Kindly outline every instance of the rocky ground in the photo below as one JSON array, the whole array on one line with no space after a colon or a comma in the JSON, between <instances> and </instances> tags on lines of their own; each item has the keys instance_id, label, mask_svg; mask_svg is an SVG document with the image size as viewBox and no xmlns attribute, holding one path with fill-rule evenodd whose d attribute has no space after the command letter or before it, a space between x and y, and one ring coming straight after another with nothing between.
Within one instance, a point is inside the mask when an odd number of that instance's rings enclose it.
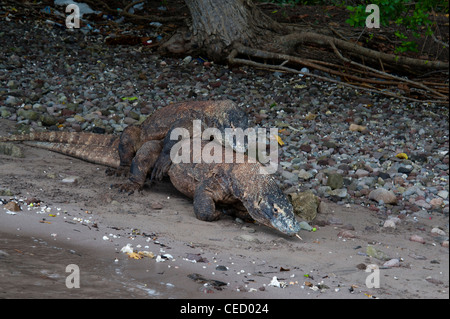
<instances>
[{"instance_id":1,"label":"rocky ground","mask_svg":"<svg viewBox=\"0 0 450 319\"><path fill-rule=\"evenodd\" d=\"M17 121L19 131L34 129L89 131L119 133L128 125L139 123L155 109L177 101L205 99L231 99L248 110L253 125L269 128L276 127L284 144L280 149L280 185L289 192L296 190L311 190L317 195L337 202L362 204L381 214L401 216L406 213L435 210L448 215L448 108L444 106L417 104L367 94L341 86L285 74L264 72L245 68L232 69L186 57L185 59L167 59L152 54L142 46L106 46L102 33L69 32L39 21L22 24L2 21L0 78L1 82L1 118ZM385 190L373 192L377 188Z\"/></svg>"},{"instance_id":2,"label":"rocky ground","mask_svg":"<svg viewBox=\"0 0 450 319\"><path fill-rule=\"evenodd\" d=\"M156 55L147 46L109 46L105 44L107 26L92 30L80 30L72 32L44 20L11 20L0 19L0 117L17 123L14 131L41 130L57 130L105 132L118 134L128 125L139 123L156 109L176 101L218 99L230 99L247 109L253 126L278 128L281 141L279 152L280 168L276 178L286 193L295 193L294 199L307 191L316 196L306 195L313 212L299 216L317 227L342 224L340 217L324 219L316 216L320 201L333 202L343 209L353 207L368 209L379 219L379 227L394 232L403 222L439 216L440 223L421 230L432 235L436 245L444 247L448 261L449 165L448 106L407 102L366 93L335 84L320 82L310 78L256 70L244 67L233 68L208 62L198 57L167 58ZM144 30L137 31L125 25L120 30L152 36ZM424 241L423 237L413 231L408 238L414 241ZM9 196L7 184L1 183L2 195ZM350 226L344 235L351 239L355 233ZM9 152L7 146L2 146L5 154Z\"/></svg>"}]
</instances>

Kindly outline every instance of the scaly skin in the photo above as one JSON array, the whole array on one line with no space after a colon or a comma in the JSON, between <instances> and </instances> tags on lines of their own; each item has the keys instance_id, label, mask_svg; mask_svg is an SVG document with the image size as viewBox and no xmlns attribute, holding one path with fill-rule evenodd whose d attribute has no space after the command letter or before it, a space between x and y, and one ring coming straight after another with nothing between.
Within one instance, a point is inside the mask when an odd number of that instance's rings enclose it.
<instances>
[{"instance_id":1,"label":"scaly skin","mask_svg":"<svg viewBox=\"0 0 450 319\"><path fill-rule=\"evenodd\" d=\"M216 209L216 204L225 204L230 205L240 211L244 205L250 217L258 222L288 235L296 235L301 227L295 218L292 205L284 193L280 189L271 175L261 173L265 170L259 162L251 163L246 156L243 163L225 163L225 149L220 146L216 149L222 149L222 161L218 163L195 163L192 156L193 151L191 146L191 163L172 163L168 171L171 182L179 191L194 200L194 211L198 219L206 221L213 221L219 219L222 213ZM202 147L215 142L203 141ZM179 143L190 144L192 140L185 140Z\"/></svg>"},{"instance_id":2,"label":"scaly skin","mask_svg":"<svg viewBox=\"0 0 450 319\"><path fill-rule=\"evenodd\" d=\"M117 152L121 162L118 167L104 159L99 158L94 161L113 168L106 171L108 175L120 175L130 172L129 179L126 183L114 185L121 191L131 193L141 188L144 184L148 173L153 169L151 179L160 179L166 175L171 163L170 150L177 141L170 140L170 133L177 128L185 128L192 131L193 120L200 120L205 127L214 127L223 132L225 128L235 127L245 129L249 125L246 113L233 102L228 100L222 101L194 101L175 103L157 110L140 125L126 127L119 138L113 135L106 135L90 133L64 132L37 132L28 134L0 137L0 141L36 141L58 143L65 143L73 145L92 147L93 155L103 156L94 151L98 147L105 146L108 152ZM78 154L78 158L93 161L87 148L83 148L83 152L72 147L59 145L54 151L61 152L63 147L66 155ZM50 147L47 143L46 148Z\"/></svg>"},{"instance_id":3,"label":"scaly skin","mask_svg":"<svg viewBox=\"0 0 450 319\"><path fill-rule=\"evenodd\" d=\"M59 132L53 131L51 132L34 132L29 134L13 135L4 137L0 137L0 142L7 141L21 141L28 145L35 146L78 158L84 160L94 163L101 164L110 167L119 167L119 159L117 151L120 137L108 134L100 134L81 132Z\"/></svg>"},{"instance_id":4,"label":"scaly skin","mask_svg":"<svg viewBox=\"0 0 450 319\"><path fill-rule=\"evenodd\" d=\"M194 163L193 157L193 147L189 148L191 152L191 160L187 163L172 163L169 168L168 174L172 183L178 191L193 199L194 203L194 211L197 218L204 221L213 221L219 219L221 215L230 211L244 220L255 220L260 223L288 235L294 235L299 232L300 227L294 215L291 203L275 182L271 175L261 173L265 170L259 162L252 163L245 155L243 163L224 163L225 148L217 144L217 149L222 149L222 161L218 163ZM87 161L97 163L98 158L102 158L103 164L116 168L121 164L116 152L109 152L110 148L103 146L93 148L89 146L57 143L35 142L30 142L31 145L44 148L77 157ZM202 141L202 148L213 145L214 141ZM155 161L157 156L143 157L148 161ZM192 142L188 139L179 142L181 146ZM223 211L216 210L217 206L226 207ZM161 147L160 142L153 144Z\"/></svg>"},{"instance_id":5,"label":"scaly skin","mask_svg":"<svg viewBox=\"0 0 450 319\"><path fill-rule=\"evenodd\" d=\"M170 139L171 132L177 128L184 128L191 132L192 137L193 120L200 120L203 126L218 128L222 133L227 128L239 128L246 129L248 125L248 119L246 113L233 102L228 100L221 101L194 101L171 104L156 111L139 126L131 126L126 128L120 138L119 148L120 166L118 174L130 170L129 182L118 186L120 190L130 193L143 187L148 173L152 167L151 179L159 180L167 173L171 163L170 152L173 145L177 142ZM154 154L159 150L160 155L154 160ZM160 141L164 141L161 146Z\"/></svg>"}]
</instances>

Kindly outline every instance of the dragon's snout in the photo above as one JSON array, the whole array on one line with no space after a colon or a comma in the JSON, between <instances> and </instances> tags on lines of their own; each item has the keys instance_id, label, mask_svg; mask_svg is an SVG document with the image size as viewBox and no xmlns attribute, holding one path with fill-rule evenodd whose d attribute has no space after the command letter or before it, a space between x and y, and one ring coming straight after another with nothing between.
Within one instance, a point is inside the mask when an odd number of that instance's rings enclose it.
<instances>
[{"instance_id":1,"label":"dragon's snout","mask_svg":"<svg viewBox=\"0 0 450 319\"><path fill-rule=\"evenodd\" d=\"M295 235L299 232L301 228L299 223L296 219L293 210L292 205L286 201L285 205L280 206L276 203L271 204L267 202L260 202L258 206L257 212L252 217L259 222L268 226L274 228L287 235L291 236Z\"/></svg>"}]
</instances>

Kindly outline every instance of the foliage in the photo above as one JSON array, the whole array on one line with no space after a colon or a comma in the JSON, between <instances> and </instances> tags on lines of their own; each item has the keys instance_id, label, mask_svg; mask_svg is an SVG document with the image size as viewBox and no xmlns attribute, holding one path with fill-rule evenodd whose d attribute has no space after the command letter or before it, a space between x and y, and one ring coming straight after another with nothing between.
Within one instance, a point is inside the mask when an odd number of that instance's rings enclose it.
<instances>
[{"instance_id":1,"label":"foliage","mask_svg":"<svg viewBox=\"0 0 450 319\"><path fill-rule=\"evenodd\" d=\"M399 27L395 34L398 39L400 44L395 49L395 53L401 53L409 51L417 52L417 48L418 44L403 33L407 30L409 34L412 34L413 38L417 39L424 35L429 35L433 34L432 28L433 24L430 18L429 13L433 11L448 14L449 4L448 0L369 0L363 1L341 0L269 0L269 2L276 3L283 6L308 5L334 5L340 7L345 7L349 12L349 17L346 21L347 24L357 27L363 27L370 12L366 12L366 6L370 4L378 5L380 12L380 22L381 26L386 27L392 25Z\"/></svg>"},{"instance_id":2,"label":"foliage","mask_svg":"<svg viewBox=\"0 0 450 319\"><path fill-rule=\"evenodd\" d=\"M347 10L350 11L350 16L345 22L352 26L364 26L367 17L370 13L366 13L366 5L371 4L377 4L380 10L380 24L385 27L391 25L401 26L411 31L414 38L420 38L421 34L418 32L424 30L426 35L431 35L433 22L429 19L429 14L432 10L444 13L448 13L448 1L444 0L428 0L422 1L400 0L369 0L366 4L362 4L355 6L347 6ZM396 37L401 41L400 45L395 48L395 53L400 53L408 51L417 51L417 43L414 41L408 41L408 37L399 30L395 32Z\"/></svg>"}]
</instances>

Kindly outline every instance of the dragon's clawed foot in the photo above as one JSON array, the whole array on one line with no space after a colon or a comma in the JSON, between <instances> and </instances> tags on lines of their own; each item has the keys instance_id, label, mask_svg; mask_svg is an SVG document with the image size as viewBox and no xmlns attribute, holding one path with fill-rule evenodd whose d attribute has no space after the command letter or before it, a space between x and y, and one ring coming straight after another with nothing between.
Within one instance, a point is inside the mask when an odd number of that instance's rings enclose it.
<instances>
[{"instance_id":1,"label":"dragon's clawed foot","mask_svg":"<svg viewBox=\"0 0 450 319\"><path fill-rule=\"evenodd\" d=\"M133 194L136 191L141 191L142 187L138 184L130 181L128 181L125 183L113 184L109 187L113 189L118 189L118 191L122 193L126 193L129 195Z\"/></svg>"},{"instance_id":2,"label":"dragon's clawed foot","mask_svg":"<svg viewBox=\"0 0 450 319\"><path fill-rule=\"evenodd\" d=\"M163 161L158 160L155 164L151 174L151 180L154 181L158 181L162 180L169 170L171 163L172 162L168 163Z\"/></svg>"},{"instance_id":3,"label":"dragon's clawed foot","mask_svg":"<svg viewBox=\"0 0 450 319\"><path fill-rule=\"evenodd\" d=\"M120 167L118 168L108 168L105 170L105 174L108 176L114 176L118 177L123 176L127 176L129 172L130 167Z\"/></svg>"}]
</instances>

